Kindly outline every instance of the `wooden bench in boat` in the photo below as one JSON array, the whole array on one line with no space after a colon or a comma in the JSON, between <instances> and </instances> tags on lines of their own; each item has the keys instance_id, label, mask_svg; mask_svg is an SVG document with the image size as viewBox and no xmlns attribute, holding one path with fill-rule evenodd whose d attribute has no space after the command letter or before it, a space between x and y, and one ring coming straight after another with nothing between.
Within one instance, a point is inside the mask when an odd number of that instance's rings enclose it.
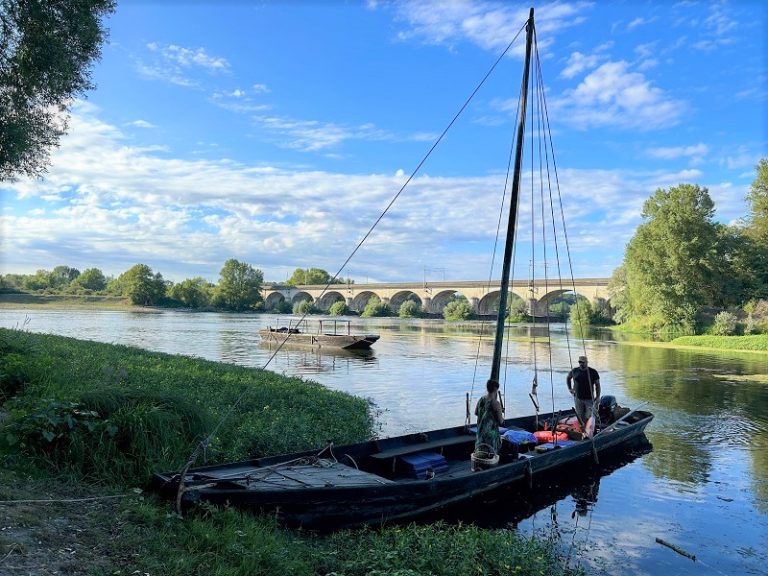
<instances>
[{"instance_id":1,"label":"wooden bench in boat","mask_svg":"<svg viewBox=\"0 0 768 576\"><path fill-rule=\"evenodd\" d=\"M401 446L381 451L370 455L370 457L376 460L385 460L402 456L424 452L439 450L445 447L474 442L477 437L473 434L466 434L458 436L440 439Z\"/></svg>"}]
</instances>

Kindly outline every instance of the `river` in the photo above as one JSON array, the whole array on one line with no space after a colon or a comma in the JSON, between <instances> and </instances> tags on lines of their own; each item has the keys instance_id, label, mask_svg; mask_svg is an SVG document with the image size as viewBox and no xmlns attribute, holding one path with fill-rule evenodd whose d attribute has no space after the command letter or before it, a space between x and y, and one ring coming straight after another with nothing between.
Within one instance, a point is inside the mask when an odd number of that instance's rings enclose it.
<instances>
[{"instance_id":1,"label":"river","mask_svg":"<svg viewBox=\"0 0 768 576\"><path fill-rule=\"evenodd\" d=\"M615 395L620 405L633 408L642 404L656 415L646 433L653 450L576 481L571 478L562 490L556 477L540 504L523 514L498 502L475 517L481 524L512 527L524 533L553 539L573 564L582 564L598 575L636 575L768 574L768 383L757 378L768 373L768 356L759 354L668 349L615 341L608 331L596 332L582 345L557 324L547 340L544 327L514 327L504 350L506 417L533 413L528 394L536 366L542 411L565 409L571 404L564 382L568 367L584 352L601 375L603 394ZM477 338L481 323L451 324L435 320L353 319L353 331L382 334L370 354L334 353L285 348L273 356L267 368L276 372L304 377L372 400L377 407L379 434L384 436L463 424L465 417L465 395L470 392L474 402L484 390L492 354L492 337ZM263 368L275 352L259 343L258 328L285 323L285 318L263 315L171 312L0 308L0 326L126 345ZM696 561L656 542L657 537L694 556Z\"/></svg>"}]
</instances>

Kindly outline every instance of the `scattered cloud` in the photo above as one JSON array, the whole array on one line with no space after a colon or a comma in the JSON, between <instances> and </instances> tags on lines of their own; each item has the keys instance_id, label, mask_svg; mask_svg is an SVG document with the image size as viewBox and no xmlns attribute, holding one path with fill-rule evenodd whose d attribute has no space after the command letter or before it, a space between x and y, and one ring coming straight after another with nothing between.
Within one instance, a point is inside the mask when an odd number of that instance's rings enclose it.
<instances>
[{"instance_id":1,"label":"scattered cloud","mask_svg":"<svg viewBox=\"0 0 768 576\"><path fill-rule=\"evenodd\" d=\"M656 17L648 18L638 17L631 21L627 26L627 31L631 31L638 27L647 25L651 24L656 21Z\"/></svg>"},{"instance_id":2,"label":"scattered cloud","mask_svg":"<svg viewBox=\"0 0 768 576\"><path fill-rule=\"evenodd\" d=\"M153 124L147 121L139 119L128 123L129 126L131 126L144 129L152 129L157 127Z\"/></svg>"},{"instance_id":3,"label":"scattered cloud","mask_svg":"<svg viewBox=\"0 0 768 576\"><path fill-rule=\"evenodd\" d=\"M407 25L399 32L398 38L404 41L417 40L428 44L445 45L452 49L461 42L468 41L485 50L497 52L505 48L522 29L522 25L528 17L529 8L512 6L496 2L476 2L469 0L457 0L447 3L441 0L405 0L395 3L397 19ZM545 50L558 30L578 25L585 21L584 13L594 3L585 1L570 2L555 2L539 6L536 11L537 30L544 40L539 42L539 50ZM517 54L522 55L524 47L519 45L514 48ZM369 8L377 8L378 4L369 4Z\"/></svg>"},{"instance_id":4,"label":"scattered cloud","mask_svg":"<svg viewBox=\"0 0 768 576\"><path fill-rule=\"evenodd\" d=\"M208 74L215 74L229 71L230 65L226 59L209 55L204 48L191 49L173 45L162 45L155 43L148 43L146 47L148 51L146 57L149 61L138 59L135 65L139 75L147 79L156 80L161 80L185 87L194 87L199 85L200 81L193 76L198 72L202 71Z\"/></svg>"},{"instance_id":5,"label":"scattered cloud","mask_svg":"<svg viewBox=\"0 0 768 576\"><path fill-rule=\"evenodd\" d=\"M722 46L731 44L736 41L736 33L738 26L737 22L727 15L725 8L726 4L719 2L712 2L709 7L709 14L705 20L701 23L702 33L702 38L692 44L692 48L703 51L712 51Z\"/></svg>"},{"instance_id":6,"label":"scattered cloud","mask_svg":"<svg viewBox=\"0 0 768 576\"><path fill-rule=\"evenodd\" d=\"M568 121L576 127L585 128L591 126L612 126L648 130L675 125L686 108L684 103L668 96L660 88L653 86L642 73L631 71L628 63L624 61L611 61L603 64L584 78L576 88L565 92L554 104Z\"/></svg>"},{"instance_id":7,"label":"scattered cloud","mask_svg":"<svg viewBox=\"0 0 768 576\"><path fill-rule=\"evenodd\" d=\"M661 147L648 149L647 153L650 157L667 160L685 157L691 159L692 163L697 164L703 161L704 157L709 153L709 146L703 143L699 143L695 145L672 147Z\"/></svg>"},{"instance_id":8,"label":"scattered cloud","mask_svg":"<svg viewBox=\"0 0 768 576\"><path fill-rule=\"evenodd\" d=\"M141 261L173 281L197 275L214 280L223 262L233 256L263 270L268 279L282 278L285 268L313 265L334 271L401 186L404 174L354 174L245 165L229 160L187 160L157 155L152 148L131 147L120 130L98 119L98 110L91 105L77 106L71 120L71 130L53 156L50 171L44 179L19 181L7 187L7 192L41 205L23 216L3 213L2 226L15 232L6 242L4 267L19 272L49 266L66 250L69 266L99 268L114 275ZM406 280L412 276L411 254L429 252L436 266L452 261L457 250L468 253L467 268L461 272L469 277L487 277L489 263L466 247L470 244L489 254L497 219L492 210L465 210L468 196L478 205L496 206L504 176L497 174L473 177L417 177L362 250L357 264L371 277ZM639 206L660 177L613 171L564 170L560 175L566 213L580 215L572 225L573 250L580 251L594 244L593 221L604 222L597 246L610 250L618 238L628 237L639 218ZM332 140L346 135L343 128L294 123L289 130L330 133L329 137L306 136L307 142ZM375 128L362 125L358 133L367 134ZM271 118L280 125L286 120Z\"/></svg>"}]
</instances>

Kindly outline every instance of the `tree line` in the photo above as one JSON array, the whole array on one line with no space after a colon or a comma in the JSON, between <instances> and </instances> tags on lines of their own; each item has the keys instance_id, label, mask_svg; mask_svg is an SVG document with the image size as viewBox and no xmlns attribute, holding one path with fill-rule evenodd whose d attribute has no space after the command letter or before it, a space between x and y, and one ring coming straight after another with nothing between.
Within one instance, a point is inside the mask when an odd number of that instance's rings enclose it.
<instances>
[{"instance_id":1,"label":"tree line","mask_svg":"<svg viewBox=\"0 0 768 576\"><path fill-rule=\"evenodd\" d=\"M0 277L0 292L29 292L41 294L72 295L107 295L127 298L133 305L169 307L182 307L196 309L216 309L233 311L264 310L262 291L264 283L263 272L249 264L235 259L228 259L220 270L218 283L214 284L201 277L189 278L177 283L165 279L161 273L153 271L147 264L136 264L116 277L108 277L98 268L88 268L81 272L75 268L64 265L57 266L52 270L39 270L33 274L6 274ZM303 269L298 267L285 283L290 285L311 284L341 284L354 283L351 279L334 279L326 271L316 268Z\"/></svg>"}]
</instances>

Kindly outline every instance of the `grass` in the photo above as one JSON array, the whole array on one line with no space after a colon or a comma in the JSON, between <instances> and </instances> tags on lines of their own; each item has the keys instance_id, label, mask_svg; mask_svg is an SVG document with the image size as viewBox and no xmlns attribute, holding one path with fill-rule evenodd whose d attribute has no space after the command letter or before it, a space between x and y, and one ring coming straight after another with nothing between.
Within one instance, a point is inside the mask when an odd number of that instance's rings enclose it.
<instances>
[{"instance_id":1,"label":"grass","mask_svg":"<svg viewBox=\"0 0 768 576\"><path fill-rule=\"evenodd\" d=\"M0 390L4 391L0 413L0 572L39 574L234 576L269 574L358 576L434 576L571 574L546 542L524 538L509 530L487 530L470 526L416 525L347 531L325 536L285 530L268 517L199 505L181 519L172 510L172 505L138 489L154 469L176 469L192 448L245 394L213 438L207 456L214 461L322 446L329 437L340 443L360 440L372 434L371 407L367 401L308 382L259 370L105 344L0 329Z\"/></svg>"},{"instance_id":2,"label":"grass","mask_svg":"<svg viewBox=\"0 0 768 576\"><path fill-rule=\"evenodd\" d=\"M0 308L16 308L20 306L62 308L84 308L125 310L137 308L125 297L98 295L53 295L22 293L0 293Z\"/></svg>"},{"instance_id":3,"label":"grass","mask_svg":"<svg viewBox=\"0 0 768 576\"><path fill-rule=\"evenodd\" d=\"M678 346L685 346L724 350L738 350L768 352L768 334L757 334L759 335L735 336L714 336L710 335L694 336L687 336L679 337L671 341L671 344Z\"/></svg>"}]
</instances>

